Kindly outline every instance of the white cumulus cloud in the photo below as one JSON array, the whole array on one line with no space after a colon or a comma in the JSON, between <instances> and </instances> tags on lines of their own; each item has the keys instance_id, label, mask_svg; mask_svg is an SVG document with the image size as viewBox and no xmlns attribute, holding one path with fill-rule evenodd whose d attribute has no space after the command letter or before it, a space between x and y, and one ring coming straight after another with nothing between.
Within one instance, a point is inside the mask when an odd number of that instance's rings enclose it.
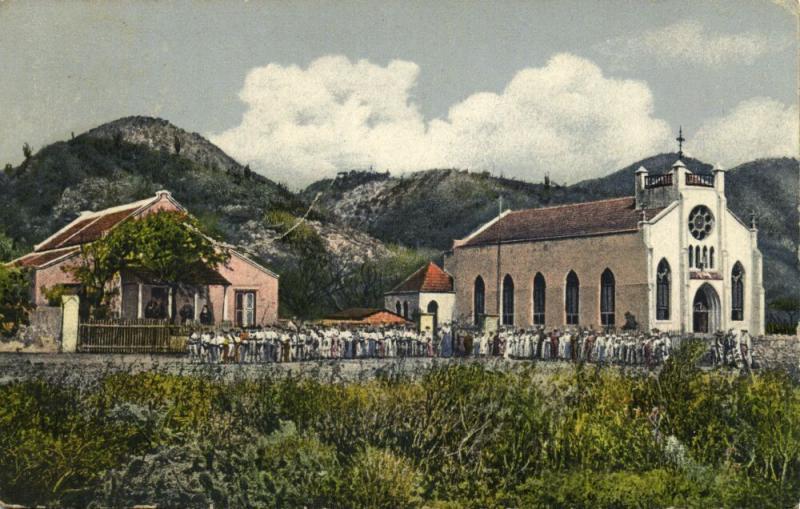
<instances>
[{"instance_id":1,"label":"white cumulus cloud","mask_svg":"<svg viewBox=\"0 0 800 509\"><path fill-rule=\"evenodd\" d=\"M726 115L707 120L687 142L687 150L694 156L711 163L719 163L726 167L731 167L752 160L757 157L797 157L799 144L798 135L798 106L785 104L772 98L756 97L741 102Z\"/></svg>"},{"instance_id":2,"label":"white cumulus cloud","mask_svg":"<svg viewBox=\"0 0 800 509\"><path fill-rule=\"evenodd\" d=\"M644 57L663 65L683 65L687 63L715 67L733 63L753 64L758 58L768 53L783 50L791 41L784 38L770 36L757 32L734 33L730 34L709 31L696 21L683 21L659 28L631 37L613 38L597 46L600 52L612 58L616 65L624 67L631 58Z\"/></svg>"},{"instance_id":3,"label":"white cumulus cloud","mask_svg":"<svg viewBox=\"0 0 800 509\"><path fill-rule=\"evenodd\" d=\"M589 60L569 54L558 54L541 67L520 70L500 94L480 92L451 107L446 118L424 119L412 95L420 69L415 63L395 60L384 67L365 60L353 62L342 56L328 56L315 60L306 68L273 64L251 70L239 95L247 107L240 125L211 137L212 141L236 158L268 176L298 186L342 170L372 166L379 170L412 171L436 167L461 167L539 181L547 171L557 181L575 181L585 177L599 175L666 148L672 137L667 123L653 116L653 96L645 82L605 77L600 68Z\"/></svg>"}]
</instances>

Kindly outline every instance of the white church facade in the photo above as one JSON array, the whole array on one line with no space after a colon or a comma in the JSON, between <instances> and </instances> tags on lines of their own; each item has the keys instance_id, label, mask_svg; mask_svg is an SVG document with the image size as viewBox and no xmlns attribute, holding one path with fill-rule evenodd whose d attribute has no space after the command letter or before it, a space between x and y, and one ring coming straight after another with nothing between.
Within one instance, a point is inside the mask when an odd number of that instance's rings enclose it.
<instances>
[{"instance_id":1,"label":"white church facade","mask_svg":"<svg viewBox=\"0 0 800 509\"><path fill-rule=\"evenodd\" d=\"M762 257L757 245L756 225L745 223L728 209L725 193L725 171L716 168L712 175L693 174L680 160L665 174L651 175L642 167L635 173L635 196L631 197L502 213L467 236L454 242L452 251L446 255L444 268L452 277L455 296L454 320L479 323L484 316L497 315L503 325L516 326L620 328L626 325L646 330L654 329L685 333L712 333L718 330L745 329L752 334L764 334L764 292L762 282Z\"/></svg>"}]
</instances>

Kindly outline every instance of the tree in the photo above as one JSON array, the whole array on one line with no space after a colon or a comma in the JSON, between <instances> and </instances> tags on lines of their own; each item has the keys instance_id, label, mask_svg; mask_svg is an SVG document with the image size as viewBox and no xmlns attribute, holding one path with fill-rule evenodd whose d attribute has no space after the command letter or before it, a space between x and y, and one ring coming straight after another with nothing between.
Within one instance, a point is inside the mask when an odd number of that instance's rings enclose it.
<instances>
[{"instance_id":1,"label":"tree","mask_svg":"<svg viewBox=\"0 0 800 509\"><path fill-rule=\"evenodd\" d=\"M33 307L30 298L30 288L27 274L23 270L0 264L0 333L4 336L13 336L17 331L20 324L28 324L28 314Z\"/></svg>"},{"instance_id":2,"label":"tree","mask_svg":"<svg viewBox=\"0 0 800 509\"><path fill-rule=\"evenodd\" d=\"M71 274L80 284L79 294L84 308L88 310L89 315L96 318L102 318L107 315L109 300L117 292L108 286L118 272L124 268L124 256L125 248L118 240L112 241L110 236L93 243L81 246L77 264L66 266L63 270Z\"/></svg>"},{"instance_id":3,"label":"tree","mask_svg":"<svg viewBox=\"0 0 800 509\"><path fill-rule=\"evenodd\" d=\"M0 229L0 263L9 261L15 257L17 252L16 251L13 240L9 237Z\"/></svg>"},{"instance_id":4,"label":"tree","mask_svg":"<svg viewBox=\"0 0 800 509\"><path fill-rule=\"evenodd\" d=\"M176 134L174 135L173 144L176 156L177 155L179 155L181 150L181 146L182 146L180 137Z\"/></svg>"},{"instance_id":5,"label":"tree","mask_svg":"<svg viewBox=\"0 0 800 509\"><path fill-rule=\"evenodd\" d=\"M227 262L230 256L227 250L222 248L207 236L196 219L184 213L163 211L147 215L143 218L124 222L115 228L105 237L82 248L79 264L68 269L81 284L83 292L95 316L101 315L107 308L109 300L115 290L109 288L111 282L122 270L132 270L147 276L154 282L167 286L173 291L183 284L200 284L205 283L198 275Z\"/></svg>"},{"instance_id":6,"label":"tree","mask_svg":"<svg viewBox=\"0 0 800 509\"><path fill-rule=\"evenodd\" d=\"M774 310L787 314L789 318L789 323L793 325L797 323L797 317L800 312L800 299L792 297L781 297L770 302L770 307Z\"/></svg>"},{"instance_id":7,"label":"tree","mask_svg":"<svg viewBox=\"0 0 800 509\"><path fill-rule=\"evenodd\" d=\"M29 143L25 142L22 149L23 151L24 158L27 162L32 156L32 148Z\"/></svg>"}]
</instances>

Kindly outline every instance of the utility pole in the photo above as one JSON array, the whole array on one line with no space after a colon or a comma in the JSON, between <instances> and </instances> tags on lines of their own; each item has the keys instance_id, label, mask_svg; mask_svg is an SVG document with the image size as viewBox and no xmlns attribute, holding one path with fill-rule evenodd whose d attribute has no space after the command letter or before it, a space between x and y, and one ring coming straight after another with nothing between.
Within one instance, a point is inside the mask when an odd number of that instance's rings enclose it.
<instances>
[{"instance_id":1,"label":"utility pole","mask_svg":"<svg viewBox=\"0 0 800 509\"><path fill-rule=\"evenodd\" d=\"M503 198L500 194L498 202L497 237L497 252L496 259L497 263L496 270L496 311L500 323L502 324L501 299L501 293L502 289L501 284L501 229L499 224L503 209Z\"/></svg>"}]
</instances>

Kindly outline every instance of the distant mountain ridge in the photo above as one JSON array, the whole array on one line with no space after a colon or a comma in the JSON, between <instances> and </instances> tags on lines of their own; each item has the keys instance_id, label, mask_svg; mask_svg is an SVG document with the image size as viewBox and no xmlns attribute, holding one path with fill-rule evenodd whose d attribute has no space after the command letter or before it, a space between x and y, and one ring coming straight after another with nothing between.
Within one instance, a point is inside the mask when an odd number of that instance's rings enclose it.
<instances>
[{"instance_id":1,"label":"distant mountain ridge","mask_svg":"<svg viewBox=\"0 0 800 509\"><path fill-rule=\"evenodd\" d=\"M387 242L434 248L443 251L450 248L453 239L461 238L498 214L501 198L503 209L521 209L634 195L634 172L643 165L652 175L667 172L678 158L677 153L664 153L644 159L603 177L582 181L565 187L546 182L534 183L463 170L449 169L421 171L396 177L384 173L364 172L344 172L334 179L326 179L312 184L300 194L307 199L321 192L320 205L324 213ZM765 261L765 283L768 299L783 295L800 295L800 272L797 261L799 239L798 224L798 206L800 171L797 159L784 158L756 160L736 167L726 172L726 192L731 210L747 223L753 212L760 229L759 242ZM682 160L693 173L709 174L713 166L685 155Z\"/></svg>"},{"instance_id":2,"label":"distant mountain ridge","mask_svg":"<svg viewBox=\"0 0 800 509\"><path fill-rule=\"evenodd\" d=\"M97 127L68 141L54 143L43 148L15 168L0 173L0 191L6 199L0 204L0 231L5 231L24 251L78 216L82 210L97 210L149 197L158 190L166 189L218 237L247 249L268 264L277 265L294 255L282 244L273 240L279 235L265 220L266 213L277 210L296 217L304 215L308 205L287 188L249 170L199 134L187 132L162 119L136 116L122 118ZM334 250L358 252L367 255L385 253L386 247L374 238L341 224L328 222L320 214L310 214L310 223Z\"/></svg>"},{"instance_id":3,"label":"distant mountain ridge","mask_svg":"<svg viewBox=\"0 0 800 509\"><path fill-rule=\"evenodd\" d=\"M245 248L267 263L278 266L298 255L275 241L278 233L264 218L270 211L280 211L294 218L304 215L313 201L308 224L324 239L329 249L344 256L370 259L387 254L388 244L445 251L453 241L498 214L501 199L503 208L519 209L632 195L634 171L643 165L653 174L667 171L678 157L675 153L660 154L637 162L608 175L566 186L550 182L535 183L455 169L434 169L395 177L388 173L353 171L313 183L298 194L251 171L200 135L185 131L160 118L126 117L102 125L72 139L48 145L16 167L0 172L0 227L24 250L76 217L81 210L95 210L148 197L160 189L167 189L221 238ZM758 159L727 171L727 193L731 209L746 223L753 212L759 227L759 240L764 257L767 298L800 293L800 271L798 267L798 205L800 173L796 159ZM683 160L694 173L708 173L712 166L687 156Z\"/></svg>"}]
</instances>

